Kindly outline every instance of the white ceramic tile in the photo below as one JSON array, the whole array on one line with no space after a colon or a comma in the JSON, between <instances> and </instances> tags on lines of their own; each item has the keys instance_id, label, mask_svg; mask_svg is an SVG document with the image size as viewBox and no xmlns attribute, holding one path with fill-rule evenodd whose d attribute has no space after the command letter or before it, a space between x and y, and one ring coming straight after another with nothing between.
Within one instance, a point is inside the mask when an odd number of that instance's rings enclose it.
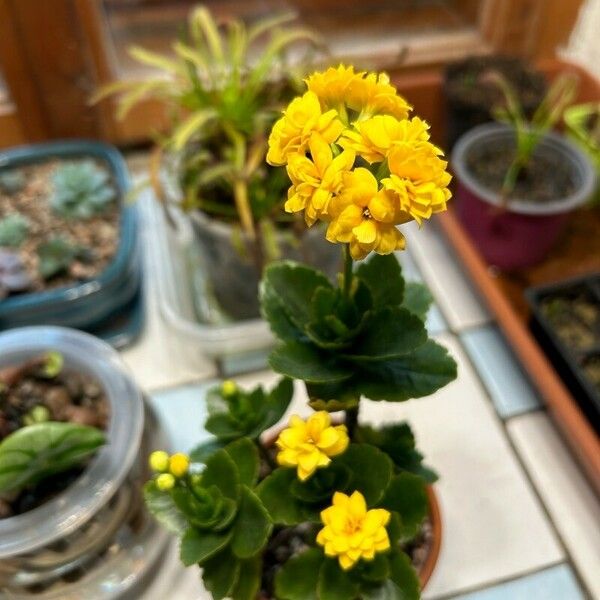
<instances>
[{"instance_id":1,"label":"white ceramic tile","mask_svg":"<svg viewBox=\"0 0 600 600\"><path fill-rule=\"evenodd\" d=\"M440 559L424 597L447 596L515 577L556 564L564 559L563 553L513 453L500 423L485 393L467 361L456 338L448 334L439 337L459 362L459 379L431 397L400 404L385 403L365 403L362 419L376 424L407 418L415 429L419 443L429 462L440 473L441 479L436 486L439 494L444 524L444 536ZM262 372L238 378L239 384L250 387L259 383L271 386L278 377L272 373ZM305 415L310 413L302 387L298 384L291 411ZM196 406L198 390L189 388L191 406Z\"/></svg>"},{"instance_id":2,"label":"white ceramic tile","mask_svg":"<svg viewBox=\"0 0 600 600\"><path fill-rule=\"evenodd\" d=\"M592 598L600 598L600 503L559 436L553 424L545 413L536 413L518 417L509 421L508 430L519 453L581 577L589 589Z\"/></svg>"},{"instance_id":3,"label":"white ceramic tile","mask_svg":"<svg viewBox=\"0 0 600 600\"><path fill-rule=\"evenodd\" d=\"M157 301L157 261L161 259L152 250L152 241L147 224L149 202L153 201L150 195L145 194L138 201L140 218L139 227L144 265L144 275L146 320L143 332L136 343L122 352L122 356L140 385L146 390L162 388L209 377L215 373L214 363L202 355L200 351L181 339L167 327L160 314Z\"/></svg>"},{"instance_id":4,"label":"white ceramic tile","mask_svg":"<svg viewBox=\"0 0 600 600\"><path fill-rule=\"evenodd\" d=\"M420 230L415 222L402 227L407 239L407 245L451 329L458 332L465 328L480 325L490 320L490 316L470 282L468 276L461 268L454 253L435 224L426 222Z\"/></svg>"}]
</instances>

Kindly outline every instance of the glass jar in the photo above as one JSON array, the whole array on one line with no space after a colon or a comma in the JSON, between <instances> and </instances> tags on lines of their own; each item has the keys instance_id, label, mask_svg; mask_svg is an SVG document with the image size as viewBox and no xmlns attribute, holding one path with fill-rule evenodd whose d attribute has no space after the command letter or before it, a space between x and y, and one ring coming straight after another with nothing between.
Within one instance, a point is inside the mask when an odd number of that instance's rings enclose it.
<instances>
[{"instance_id":1,"label":"glass jar","mask_svg":"<svg viewBox=\"0 0 600 600\"><path fill-rule=\"evenodd\" d=\"M145 405L141 392L126 371L118 353L107 344L88 334L67 328L42 326L14 329L0 334L0 368L16 365L50 350L60 351L64 358L65 369L87 374L99 382L104 389L110 408L110 420L107 432L107 444L102 447L79 478L60 494L33 510L0 521L0 596L17 600L105 600L127 596L140 598L141 590L157 572L156 565L169 539L145 510L142 494L142 484L148 477L146 458L149 452L165 444L154 416Z\"/></svg>"}]
</instances>

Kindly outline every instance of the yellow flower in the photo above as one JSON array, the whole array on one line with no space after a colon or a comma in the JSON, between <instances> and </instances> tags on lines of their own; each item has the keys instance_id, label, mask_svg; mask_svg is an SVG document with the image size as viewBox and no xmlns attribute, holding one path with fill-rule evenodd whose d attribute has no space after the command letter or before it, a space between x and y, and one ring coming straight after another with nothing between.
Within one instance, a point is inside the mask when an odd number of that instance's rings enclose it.
<instances>
[{"instance_id":1,"label":"yellow flower","mask_svg":"<svg viewBox=\"0 0 600 600\"><path fill-rule=\"evenodd\" d=\"M342 184L342 174L350 169L354 162L354 152L346 150L334 158L332 150L328 142L319 133L313 133L309 142L309 148L312 160L301 154L290 155L287 170L292 183L285 206L286 212L299 212L304 210L306 223L310 226L318 219L326 218L329 203L333 195L340 191Z\"/></svg>"},{"instance_id":2,"label":"yellow flower","mask_svg":"<svg viewBox=\"0 0 600 600\"><path fill-rule=\"evenodd\" d=\"M317 468L327 466L331 461L331 457L341 454L347 449L349 442L347 430L344 425L332 426L329 413L322 411L314 413L306 422L295 414L289 419L289 427L283 430L276 441L276 445L279 450L277 460L280 465L288 467L297 467L297 473L300 480L304 481L314 473Z\"/></svg>"},{"instance_id":3,"label":"yellow flower","mask_svg":"<svg viewBox=\"0 0 600 600\"><path fill-rule=\"evenodd\" d=\"M156 484L157 488L161 491L168 491L172 489L175 485L175 479L173 475L169 473L163 473L156 478Z\"/></svg>"},{"instance_id":4,"label":"yellow flower","mask_svg":"<svg viewBox=\"0 0 600 600\"><path fill-rule=\"evenodd\" d=\"M347 129L338 143L344 148L354 150L360 156L370 163L383 161L395 143L415 143L429 140L428 124L419 118L405 119L399 120L389 115L377 115L367 120L355 123L353 130Z\"/></svg>"},{"instance_id":5,"label":"yellow flower","mask_svg":"<svg viewBox=\"0 0 600 600\"><path fill-rule=\"evenodd\" d=\"M393 193L397 200L401 209L409 214L421 225L422 220L430 218L433 214L446 210L446 205L451 196L448 186L452 178L446 170L447 162L440 158L441 151L429 142L415 144L397 144L390 151L388 158L390 177L383 179L382 183L385 189Z\"/></svg>"},{"instance_id":6,"label":"yellow flower","mask_svg":"<svg viewBox=\"0 0 600 600\"><path fill-rule=\"evenodd\" d=\"M331 67L324 72L316 72L310 76L305 80L308 90L314 92L321 102L321 106L325 108L337 108L344 104L346 100L348 88L353 81L361 79L365 73L355 73L353 66L346 67L340 64L337 68Z\"/></svg>"},{"instance_id":7,"label":"yellow flower","mask_svg":"<svg viewBox=\"0 0 600 600\"><path fill-rule=\"evenodd\" d=\"M342 192L330 202L329 213L331 220L327 230L326 237L330 242L349 243L351 256L356 260L364 259L372 250L383 255L405 248L405 239L395 225L410 221L411 217L401 209L393 194L379 188L377 180L373 174L365 168L358 168L344 175Z\"/></svg>"},{"instance_id":8,"label":"yellow flower","mask_svg":"<svg viewBox=\"0 0 600 600\"><path fill-rule=\"evenodd\" d=\"M393 116L399 119L406 119L412 108L397 92L396 88L390 84L389 76L384 73L369 73L365 77L361 76L353 79L348 87L346 103L351 109L361 113L363 117L379 114L385 114Z\"/></svg>"},{"instance_id":9,"label":"yellow flower","mask_svg":"<svg viewBox=\"0 0 600 600\"><path fill-rule=\"evenodd\" d=\"M176 453L170 457L169 462L169 470L172 475L179 478L184 476L187 472L189 467L190 461L188 456L182 453Z\"/></svg>"},{"instance_id":10,"label":"yellow flower","mask_svg":"<svg viewBox=\"0 0 600 600\"><path fill-rule=\"evenodd\" d=\"M338 117L337 111L332 110L322 113L317 96L309 90L301 97L294 99L284 112L282 117L274 124L268 142L267 162L272 165L279 166L287 164L289 156L293 154L302 154L306 151L312 132L318 132L328 145L335 142L345 127Z\"/></svg>"},{"instance_id":11,"label":"yellow flower","mask_svg":"<svg viewBox=\"0 0 600 600\"><path fill-rule=\"evenodd\" d=\"M164 472L168 470L169 466L169 456L167 452L163 451L155 451L150 454L149 461L149 465L152 470L156 472Z\"/></svg>"},{"instance_id":12,"label":"yellow flower","mask_svg":"<svg viewBox=\"0 0 600 600\"><path fill-rule=\"evenodd\" d=\"M375 509L367 510L365 499L360 492L356 491L350 496L336 491L333 497L333 505L321 512L321 519L325 527L318 532L317 543L324 547L325 555L337 558L342 569L347 570L353 567L355 563L361 559L372 560L377 552L382 552L390 549L390 542L386 527L392 514L384 509Z\"/></svg>"}]
</instances>

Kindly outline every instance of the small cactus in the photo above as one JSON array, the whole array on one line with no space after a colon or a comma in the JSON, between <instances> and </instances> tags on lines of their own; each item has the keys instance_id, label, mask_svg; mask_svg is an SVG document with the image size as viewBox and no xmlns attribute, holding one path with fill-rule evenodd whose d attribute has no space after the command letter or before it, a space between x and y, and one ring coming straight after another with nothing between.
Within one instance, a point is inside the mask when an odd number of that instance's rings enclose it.
<instances>
[{"instance_id":1,"label":"small cactus","mask_svg":"<svg viewBox=\"0 0 600 600\"><path fill-rule=\"evenodd\" d=\"M19 214L15 213L7 216L0 220L0 246L7 247L19 247L26 237L29 227L29 220Z\"/></svg>"},{"instance_id":2,"label":"small cactus","mask_svg":"<svg viewBox=\"0 0 600 600\"><path fill-rule=\"evenodd\" d=\"M18 253L13 251L0 248L0 299L6 297L11 293L27 291L33 284L32 280L28 274L22 261Z\"/></svg>"},{"instance_id":3,"label":"small cactus","mask_svg":"<svg viewBox=\"0 0 600 600\"><path fill-rule=\"evenodd\" d=\"M116 196L114 187L110 183L109 174L106 170L98 166L91 160L86 161L65 163L55 169L52 179L53 188L50 200L50 206L55 213L65 218L88 219L105 211Z\"/></svg>"},{"instance_id":4,"label":"small cactus","mask_svg":"<svg viewBox=\"0 0 600 600\"><path fill-rule=\"evenodd\" d=\"M23 172L20 170L13 169L0 172L0 192L11 195L20 192L25 187L26 181Z\"/></svg>"}]
</instances>

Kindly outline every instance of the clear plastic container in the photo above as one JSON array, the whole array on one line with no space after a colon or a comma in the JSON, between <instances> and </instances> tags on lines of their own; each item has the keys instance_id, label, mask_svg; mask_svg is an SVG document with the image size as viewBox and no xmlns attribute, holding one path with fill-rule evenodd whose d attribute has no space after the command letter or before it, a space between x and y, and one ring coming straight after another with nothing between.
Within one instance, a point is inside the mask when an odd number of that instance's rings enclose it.
<instances>
[{"instance_id":1,"label":"clear plastic container","mask_svg":"<svg viewBox=\"0 0 600 600\"><path fill-rule=\"evenodd\" d=\"M197 345L205 354L214 358L224 358L268 350L275 341L266 322L260 319L232 322L224 321L210 295L203 276L202 263L190 223L186 218L175 210L169 212L173 225L167 224L164 209L155 202L143 202L139 208L143 210L148 234L151 240L152 261L156 265L160 311L167 324L189 341Z\"/></svg>"},{"instance_id":2,"label":"clear plastic container","mask_svg":"<svg viewBox=\"0 0 600 600\"><path fill-rule=\"evenodd\" d=\"M55 600L106 600L120 597L134 587L143 585L169 538L146 512L141 494L141 485L147 476L146 457L148 452L165 444L152 414L146 412L141 392L127 373L119 356L109 345L88 334L67 328L42 326L16 329L0 334L0 368L18 364L49 350L58 350L64 357L66 369L87 373L102 385L110 406L110 421L107 433L108 442L97 454L79 479L64 491L38 508L14 517L0 520L0 596L17 599Z\"/></svg>"}]
</instances>

